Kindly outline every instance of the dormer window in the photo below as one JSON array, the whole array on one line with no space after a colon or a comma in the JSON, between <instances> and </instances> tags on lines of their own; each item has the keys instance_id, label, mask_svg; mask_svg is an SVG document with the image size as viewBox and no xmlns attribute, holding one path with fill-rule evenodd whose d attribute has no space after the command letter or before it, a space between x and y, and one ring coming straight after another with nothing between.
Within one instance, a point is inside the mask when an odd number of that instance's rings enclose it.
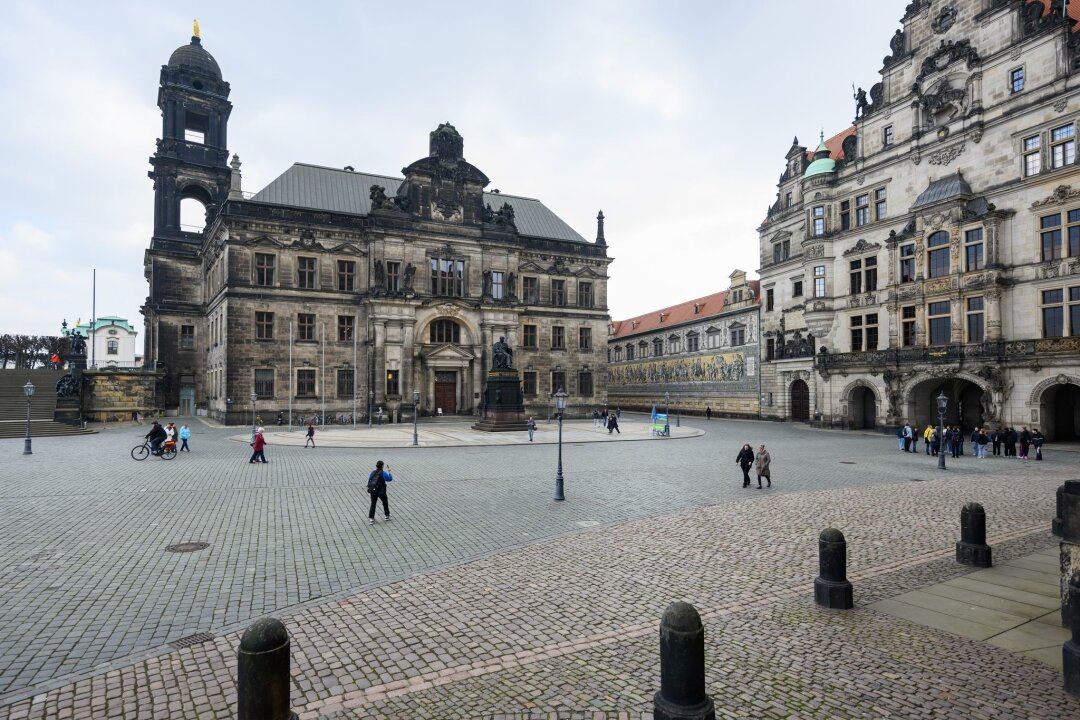
<instances>
[{"instance_id":1,"label":"dormer window","mask_svg":"<svg viewBox=\"0 0 1080 720\"><path fill-rule=\"evenodd\" d=\"M665 315L664 313L660 313L659 316L659 322L664 322Z\"/></svg>"},{"instance_id":2,"label":"dormer window","mask_svg":"<svg viewBox=\"0 0 1080 720\"><path fill-rule=\"evenodd\" d=\"M700 309L700 305L698 303L694 303L693 310L693 311L695 315L699 313Z\"/></svg>"}]
</instances>

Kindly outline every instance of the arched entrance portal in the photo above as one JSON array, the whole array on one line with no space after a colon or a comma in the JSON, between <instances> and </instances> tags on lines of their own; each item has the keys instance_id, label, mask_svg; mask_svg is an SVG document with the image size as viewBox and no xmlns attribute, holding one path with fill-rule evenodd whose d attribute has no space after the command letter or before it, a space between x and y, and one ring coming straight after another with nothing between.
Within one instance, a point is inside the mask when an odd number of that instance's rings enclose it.
<instances>
[{"instance_id":1,"label":"arched entrance portal","mask_svg":"<svg viewBox=\"0 0 1080 720\"><path fill-rule=\"evenodd\" d=\"M1040 399L1040 415L1043 424L1041 428L1048 441L1080 441L1080 387L1071 383L1051 386L1044 391Z\"/></svg>"},{"instance_id":2,"label":"arched entrance portal","mask_svg":"<svg viewBox=\"0 0 1080 720\"><path fill-rule=\"evenodd\" d=\"M791 419L797 421L808 421L810 412L809 397L809 387L805 381L799 379L792 383L790 389Z\"/></svg>"},{"instance_id":3,"label":"arched entrance portal","mask_svg":"<svg viewBox=\"0 0 1080 720\"><path fill-rule=\"evenodd\" d=\"M852 429L872 429L876 427L876 417L877 407L876 396L871 388L863 386L852 390L849 403L849 412Z\"/></svg>"},{"instance_id":4,"label":"arched entrance portal","mask_svg":"<svg viewBox=\"0 0 1080 720\"><path fill-rule=\"evenodd\" d=\"M952 378L934 378L920 383L911 390L908 399L906 420L919 428L929 424L937 426L939 422L937 403L938 396L943 393L948 400L944 421L946 425L959 425L963 431L970 431L983 425L982 389L976 384L967 380Z\"/></svg>"}]
</instances>

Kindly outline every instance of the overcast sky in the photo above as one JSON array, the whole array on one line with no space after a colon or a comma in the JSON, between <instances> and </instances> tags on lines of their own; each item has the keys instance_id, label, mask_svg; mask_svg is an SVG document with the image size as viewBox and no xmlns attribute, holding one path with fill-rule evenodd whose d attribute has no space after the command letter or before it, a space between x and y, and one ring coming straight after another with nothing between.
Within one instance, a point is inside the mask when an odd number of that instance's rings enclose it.
<instances>
[{"instance_id":1,"label":"overcast sky","mask_svg":"<svg viewBox=\"0 0 1080 720\"><path fill-rule=\"evenodd\" d=\"M229 149L242 159L244 190L256 191L297 161L394 175L427 153L428 133L441 122L451 121L465 138L465 157L492 179L489 188L540 199L587 239L595 238L595 215L603 208L610 256L609 305L615 320L725 289L734 268L756 272L759 255L755 229L764 217L793 135L812 149L823 126L827 137L845 128L853 118L851 83L870 88L907 0L640 2L337 2L231 2L192 0L188 3L106 2L5 2L5 40L0 46L0 332L55 334L62 319L90 318L92 268L98 268L97 315L120 315L142 329L140 306L148 293L141 262L152 233L153 194L148 161L162 127L156 99L160 69L175 48L190 41L192 17L198 17L204 47L214 55L232 87Z\"/></svg>"}]
</instances>

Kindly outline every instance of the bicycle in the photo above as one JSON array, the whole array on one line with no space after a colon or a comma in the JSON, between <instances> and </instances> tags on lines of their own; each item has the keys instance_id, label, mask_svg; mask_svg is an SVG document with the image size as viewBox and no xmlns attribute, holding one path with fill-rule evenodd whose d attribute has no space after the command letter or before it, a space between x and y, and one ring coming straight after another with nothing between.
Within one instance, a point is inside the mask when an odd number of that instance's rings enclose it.
<instances>
[{"instance_id":1,"label":"bicycle","mask_svg":"<svg viewBox=\"0 0 1080 720\"><path fill-rule=\"evenodd\" d=\"M132 449L131 456L134 460L139 461L145 460L153 453L151 449L149 440L144 440L143 444ZM177 447L175 441L163 441L160 452L156 454L164 460L170 460L176 457L177 453Z\"/></svg>"}]
</instances>

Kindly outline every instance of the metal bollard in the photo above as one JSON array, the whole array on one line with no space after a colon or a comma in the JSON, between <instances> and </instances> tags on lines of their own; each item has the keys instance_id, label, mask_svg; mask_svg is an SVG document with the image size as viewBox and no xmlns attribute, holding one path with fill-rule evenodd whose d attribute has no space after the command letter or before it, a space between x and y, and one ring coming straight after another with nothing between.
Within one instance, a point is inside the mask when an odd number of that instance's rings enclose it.
<instances>
[{"instance_id":1,"label":"metal bollard","mask_svg":"<svg viewBox=\"0 0 1080 720\"><path fill-rule=\"evenodd\" d=\"M1056 491L1056 514L1052 521L1052 534L1060 538L1063 532L1062 527L1063 496L1065 491L1065 485L1060 485Z\"/></svg>"},{"instance_id":2,"label":"metal bollard","mask_svg":"<svg viewBox=\"0 0 1080 720\"><path fill-rule=\"evenodd\" d=\"M1072 637L1062 645L1064 689L1071 694L1080 696L1080 573L1075 573L1071 576L1068 586L1068 591L1071 598L1069 605L1072 616L1071 629Z\"/></svg>"},{"instance_id":3,"label":"metal bollard","mask_svg":"<svg viewBox=\"0 0 1080 720\"><path fill-rule=\"evenodd\" d=\"M661 620L660 635L661 689L654 695L654 720L715 720L715 711L712 699L706 694L705 682L704 631L698 612L692 605L684 602L673 602L665 611Z\"/></svg>"},{"instance_id":4,"label":"metal bollard","mask_svg":"<svg viewBox=\"0 0 1080 720\"><path fill-rule=\"evenodd\" d=\"M290 640L284 625L276 618L263 618L252 623L243 634L238 651L238 720L296 720L297 716L290 709Z\"/></svg>"},{"instance_id":5,"label":"metal bollard","mask_svg":"<svg viewBox=\"0 0 1080 720\"><path fill-rule=\"evenodd\" d=\"M827 528L819 534L819 576L815 580L815 601L818 605L832 609L853 609L853 586L846 578L846 541L842 532L834 528Z\"/></svg>"},{"instance_id":6,"label":"metal bollard","mask_svg":"<svg viewBox=\"0 0 1080 720\"><path fill-rule=\"evenodd\" d=\"M956 543L956 561L961 564L969 566L985 568L992 566L992 550L986 543L986 517L984 508L979 503L971 502L964 505L961 514L961 541Z\"/></svg>"}]
</instances>

